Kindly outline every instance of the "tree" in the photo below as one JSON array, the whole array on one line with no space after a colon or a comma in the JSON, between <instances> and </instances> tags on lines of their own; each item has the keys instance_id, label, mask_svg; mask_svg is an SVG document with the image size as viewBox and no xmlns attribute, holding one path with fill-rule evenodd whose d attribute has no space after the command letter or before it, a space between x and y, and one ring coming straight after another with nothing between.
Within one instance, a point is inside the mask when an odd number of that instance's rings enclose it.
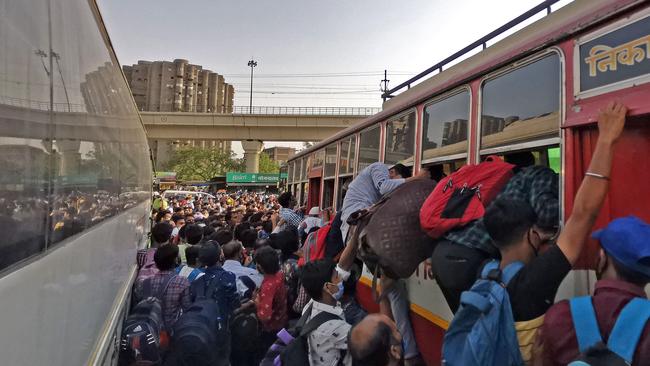
<instances>
[{"instance_id":1,"label":"tree","mask_svg":"<svg viewBox=\"0 0 650 366\"><path fill-rule=\"evenodd\" d=\"M266 153L262 152L260 155L259 160L259 173L279 173L279 163L276 161L271 159L270 155Z\"/></svg>"},{"instance_id":2,"label":"tree","mask_svg":"<svg viewBox=\"0 0 650 366\"><path fill-rule=\"evenodd\" d=\"M227 172L241 172L245 170L245 165L242 159L237 159L232 151L225 152L219 148L214 147L210 148L192 147L182 147L175 151L167 166L169 170L176 172L179 180L200 180L207 181L216 176L223 176Z\"/></svg>"}]
</instances>

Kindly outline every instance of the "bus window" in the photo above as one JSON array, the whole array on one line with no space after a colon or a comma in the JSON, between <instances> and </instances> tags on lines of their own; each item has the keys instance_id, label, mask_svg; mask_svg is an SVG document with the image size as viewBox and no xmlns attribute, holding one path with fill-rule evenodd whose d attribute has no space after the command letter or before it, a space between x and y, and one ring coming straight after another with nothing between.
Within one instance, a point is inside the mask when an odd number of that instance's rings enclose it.
<instances>
[{"instance_id":1,"label":"bus window","mask_svg":"<svg viewBox=\"0 0 650 366\"><path fill-rule=\"evenodd\" d=\"M442 162L426 165L422 168L429 170L431 179L438 181L448 176L459 169L467 163L466 159L460 159L444 162Z\"/></svg>"},{"instance_id":2,"label":"bus window","mask_svg":"<svg viewBox=\"0 0 650 366\"><path fill-rule=\"evenodd\" d=\"M377 126L360 133L360 144L359 155L358 164L359 162L358 171L364 170L364 168L373 163L379 161L380 132L379 126Z\"/></svg>"},{"instance_id":3,"label":"bus window","mask_svg":"<svg viewBox=\"0 0 650 366\"><path fill-rule=\"evenodd\" d=\"M293 183L294 179L293 178L293 172L295 164L295 161L291 161L293 162L289 162L287 168L287 183L289 184Z\"/></svg>"},{"instance_id":4,"label":"bus window","mask_svg":"<svg viewBox=\"0 0 650 366\"><path fill-rule=\"evenodd\" d=\"M481 142L481 149L486 149L559 137L560 83L561 79L559 55L553 53L541 59L503 75L498 76L485 82L482 88Z\"/></svg>"},{"instance_id":5,"label":"bus window","mask_svg":"<svg viewBox=\"0 0 650 366\"><path fill-rule=\"evenodd\" d=\"M470 98L469 91L465 90L448 98L427 105L424 110L422 142L421 158L423 163L442 157L462 154L466 157L468 145L468 126L470 102Z\"/></svg>"},{"instance_id":6,"label":"bus window","mask_svg":"<svg viewBox=\"0 0 650 366\"><path fill-rule=\"evenodd\" d=\"M313 154L312 163L311 169L321 168L323 165L325 158L325 152L324 150L320 150Z\"/></svg>"},{"instance_id":7,"label":"bus window","mask_svg":"<svg viewBox=\"0 0 650 366\"><path fill-rule=\"evenodd\" d=\"M303 159L300 159L295 161L295 168L293 172L293 180L294 182L298 182L301 180L302 162Z\"/></svg>"},{"instance_id":8,"label":"bus window","mask_svg":"<svg viewBox=\"0 0 650 366\"><path fill-rule=\"evenodd\" d=\"M334 192L334 184L335 180L333 179L326 179L325 181L324 179L323 195L323 199L321 203L321 207L324 209L333 206Z\"/></svg>"},{"instance_id":9,"label":"bus window","mask_svg":"<svg viewBox=\"0 0 650 366\"><path fill-rule=\"evenodd\" d=\"M337 203L336 209L339 210L342 208L343 201L349 185L353 179L352 175L345 177L340 177L338 186Z\"/></svg>"},{"instance_id":10,"label":"bus window","mask_svg":"<svg viewBox=\"0 0 650 366\"><path fill-rule=\"evenodd\" d=\"M356 136L349 137L351 138L346 139L341 142L341 148L339 164L339 175L352 174L355 160L354 156L355 154L355 148Z\"/></svg>"},{"instance_id":11,"label":"bus window","mask_svg":"<svg viewBox=\"0 0 650 366\"><path fill-rule=\"evenodd\" d=\"M513 164L522 166L535 165L541 165L550 168L556 173L560 174L561 167L560 150L559 146L546 146L542 147L517 151L510 151L499 154L490 154L498 156L507 161ZM484 160L488 155L484 155L481 160Z\"/></svg>"},{"instance_id":12,"label":"bus window","mask_svg":"<svg viewBox=\"0 0 650 366\"><path fill-rule=\"evenodd\" d=\"M416 124L416 117L415 110L395 120L387 122L386 126L385 149L384 163L389 164L394 164L400 162L406 164L413 161L414 143Z\"/></svg>"},{"instance_id":13,"label":"bus window","mask_svg":"<svg viewBox=\"0 0 650 366\"><path fill-rule=\"evenodd\" d=\"M313 154L307 156L303 158L302 172L301 173L302 175L301 180L307 180L309 171L310 171L312 166Z\"/></svg>"},{"instance_id":14,"label":"bus window","mask_svg":"<svg viewBox=\"0 0 650 366\"><path fill-rule=\"evenodd\" d=\"M325 148L325 156L324 177L334 177L336 173L337 148L337 147L335 143L330 145Z\"/></svg>"}]
</instances>

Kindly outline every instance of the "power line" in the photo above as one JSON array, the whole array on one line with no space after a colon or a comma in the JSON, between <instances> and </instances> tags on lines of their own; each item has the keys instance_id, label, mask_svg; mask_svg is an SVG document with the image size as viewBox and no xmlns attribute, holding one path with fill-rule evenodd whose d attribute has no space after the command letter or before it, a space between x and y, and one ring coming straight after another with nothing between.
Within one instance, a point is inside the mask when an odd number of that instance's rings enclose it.
<instances>
[{"instance_id":1,"label":"power line","mask_svg":"<svg viewBox=\"0 0 650 366\"><path fill-rule=\"evenodd\" d=\"M292 94L305 95L330 94L358 94L377 93L381 92L377 90L361 90L339 91L326 92L324 91L313 92L299 91L279 91L261 90L253 91L253 94L283 94L288 95ZM237 92L242 93L250 93L250 90L237 90Z\"/></svg>"}]
</instances>

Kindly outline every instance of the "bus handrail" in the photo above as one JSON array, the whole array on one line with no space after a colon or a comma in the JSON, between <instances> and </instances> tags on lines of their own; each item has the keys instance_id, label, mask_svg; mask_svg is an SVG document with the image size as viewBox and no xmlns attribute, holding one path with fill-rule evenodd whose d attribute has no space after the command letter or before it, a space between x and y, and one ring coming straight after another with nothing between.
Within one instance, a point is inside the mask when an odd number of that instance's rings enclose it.
<instances>
[{"instance_id":1,"label":"bus handrail","mask_svg":"<svg viewBox=\"0 0 650 366\"><path fill-rule=\"evenodd\" d=\"M384 102L388 99L394 97L393 93L405 88L410 89L411 84L430 74L436 70L443 71L443 67L480 46L487 49L487 42L491 40L528 19L536 15L543 10L547 10L547 15L551 13L551 6L561 0L546 0L532 8L505 24L448 57L423 71L395 87L383 92L382 97Z\"/></svg>"}]
</instances>

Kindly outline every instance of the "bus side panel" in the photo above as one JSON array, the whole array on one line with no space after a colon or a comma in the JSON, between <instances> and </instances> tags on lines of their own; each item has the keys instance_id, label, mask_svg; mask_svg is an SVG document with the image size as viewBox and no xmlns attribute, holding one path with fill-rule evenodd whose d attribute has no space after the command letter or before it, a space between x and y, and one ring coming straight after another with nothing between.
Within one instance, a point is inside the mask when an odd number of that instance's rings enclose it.
<instances>
[{"instance_id":1,"label":"bus side panel","mask_svg":"<svg viewBox=\"0 0 650 366\"><path fill-rule=\"evenodd\" d=\"M611 175L611 181L608 196L595 225L594 230L604 227L612 220L623 216L634 215L650 223L650 196L647 191L650 180L650 124L650 115L636 117L628 117L628 122L621 138L616 147ZM567 202L566 219L570 214L577 189L584 176L596 145L597 137L597 127L593 125L586 128L572 129L571 133L572 157L567 167L569 171L573 171L573 178L567 177ZM589 239L587 246L579 263L579 268L588 268L593 267L598 254L599 246L595 240Z\"/></svg>"},{"instance_id":2,"label":"bus side panel","mask_svg":"<svg viewBox=\"0 0 650 366\"><path fill-rule=\"evenodd\" d=\"M421 354L427 365L441 365L441 355L443 339L445 330L437 326L429 320L412 311L411 310L410 315L411 322L418 347ZM372 288L360 281L357 284L357 299L359 303L364 309L370 313L374 313L379 312L379 305L373 301L372 292Z\"/></svg>"}]
</instances>

